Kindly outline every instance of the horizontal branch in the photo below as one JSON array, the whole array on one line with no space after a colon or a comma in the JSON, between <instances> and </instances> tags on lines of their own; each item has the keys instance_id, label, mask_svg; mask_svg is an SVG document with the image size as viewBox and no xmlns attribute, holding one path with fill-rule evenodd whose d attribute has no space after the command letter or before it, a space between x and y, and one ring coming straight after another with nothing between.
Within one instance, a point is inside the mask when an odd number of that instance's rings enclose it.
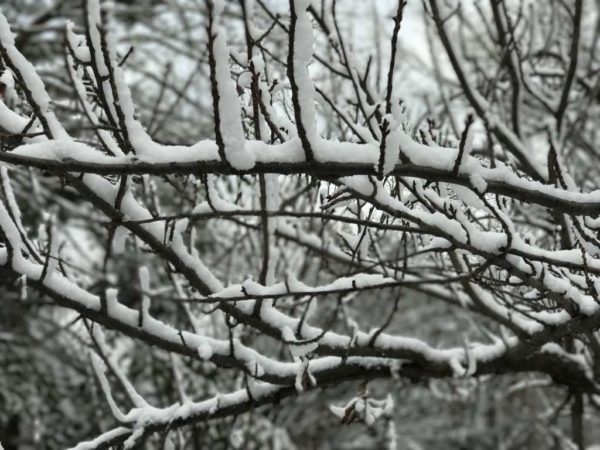
<instances>
[{"instance_id":1,"label":"horizontal branch","mask_svg":"<svg viewBox=\"0 0 600 450\"><path fill-rule=\"evenodd\" d=\"M125 175L146 174L162 176L166 175L207 174L237 175L271 173L286 175L309 175L325 179L359 175L377 176L376 163L339 161L344 157L330 160L285 162L281 161L259 161L250 169L241 172L237 171L225 162L215 159L190 161L150 162L120 158L101 157L102 162L81 161L70 158L59 159L24 155L12 152L0 152L0 161L16 165L41 169L57 174L63 174L67 172L78 172L105 175ZM521 177L506 168L495 169L480 167L477 173L486 185L486 192L506 196L520 201L545 207L568 214L597 216L600 212L600 191L585 193L567 191ZM469 187L473 187L472 174L463 172L456 175L451 170L414 164L398 164L391 174L395 176L420 178L433 182L444 182Z\"/></svg>"}]
</instances>

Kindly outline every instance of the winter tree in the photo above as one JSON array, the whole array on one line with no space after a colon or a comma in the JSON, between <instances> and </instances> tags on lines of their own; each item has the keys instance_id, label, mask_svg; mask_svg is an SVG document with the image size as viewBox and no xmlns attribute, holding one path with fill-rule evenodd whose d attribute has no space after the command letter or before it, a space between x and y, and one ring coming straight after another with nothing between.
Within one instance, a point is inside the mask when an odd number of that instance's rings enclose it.
<instances>
[{"instance_id":1,"label":"winter tree","mask_svg":"<svg viewBox=\"0 0 600 450\"><path fill-rule=\"evenodd\" d=\"M600 443L600 193L598 121L600 117L600 6L592 0L423 0L333 0L7 1L0 14L0 439L4 449L165 449L488 449L584 449Z\"/></svg>"}]
</instances>

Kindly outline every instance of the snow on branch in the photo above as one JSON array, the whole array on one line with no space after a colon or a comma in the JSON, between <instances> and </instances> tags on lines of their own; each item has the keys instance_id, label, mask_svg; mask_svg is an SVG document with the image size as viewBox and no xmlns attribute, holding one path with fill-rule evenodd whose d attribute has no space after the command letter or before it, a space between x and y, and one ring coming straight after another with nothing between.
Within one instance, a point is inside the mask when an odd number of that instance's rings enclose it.
<instances>
[{"instance_id":1,"label":"snow on branch","mask_svg":"<svg viewBox=\"0 0 600 450\"><path fill-rule=\"evenodd\" d=\"M407 397L456 399L475 395L474 384L493 387L507 378L529 388L561 387L572 407L574 439L582 449L584 422L595 420L585 409L599 405L600 253L600 174L596 174L597 63L580 0L551 14L566 14L571 33L567 43L531 11L515 14L508 1L452 11L437 0L425 1L426 35L419 37L411 25L416 10L403 0L367 11L364 2L322 2L305 0L177 3L149 7L144 19L133 5L85 0L82 16L45 27L45 15L15 35L0 12L0 288L7 291L5 310L23 318L22 330L5 334L11 352L20 333L45 350L44 361L59 356L66 380L76 380L83 396L101 397L110 415L97 426L105 432L74 445L75 450L169 444L176 439L181 449L194 438L209 448L227 418L237 418L224 440L236 441L246 425L253 433L261 422L281 448L291 448L272 408L308 409L316 389L343 424L362 422L391 447L396 445L395 418L412 406L391 397L402 388ZM64 50L41 57L25 44L40 25L39 39L61 32ZM359 393L346 403L330 396L358 384ZM408 53L422 37L432 54ZM543 392L544 412L561 389ZM457 28L470 39L468 47L457 45ZM539 25L523 34L523 23ZM545 380L530 383L533 373Z\"/></svg>"}]
</instances>

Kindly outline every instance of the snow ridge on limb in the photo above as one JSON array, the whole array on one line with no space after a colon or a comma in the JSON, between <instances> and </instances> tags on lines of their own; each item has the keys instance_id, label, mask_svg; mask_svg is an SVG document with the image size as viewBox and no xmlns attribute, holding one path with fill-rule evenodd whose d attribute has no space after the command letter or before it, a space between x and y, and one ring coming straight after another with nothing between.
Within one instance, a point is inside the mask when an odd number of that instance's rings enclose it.
<instances>
[{"instance_id":1,"label":"snow ridge on limb","mask_svg":"<svg viewBox=\"0 0 600 450\"><path fill-rule=\"evenodd\" d=\"M251 148L246 145L241 119L241 109L234 82L231 77L229 66L229 51L227 45L227 34L225 29L220 23L224 5L222 0L205 0L208 10L209 58L211 89L213 100L213 107L216 141L221 159L228 162L233 168L239 171L251 169L255 162L255 156Z\"/></svg>"},{"instance_id":2,"label":"snow ridge on limb","mask_svg":"<svg viewBox=\"0 0 600 450\"><path fill-rule=\"evenodd\" d=\"M67 134L54 113L51 100L45 89L42 81L37 75L33 66L15 47L15 40L9 25L4 15L0 11L0 54L5 62L20 82L27 87L25 95L34 108L34 113L36 117L40 122L45 132L54 138L61 139L65 138Z\"/></svg>"},{"instance_id":3,"label":"snow ridge on limb","mask_svg":"<svg viewBox=\"0 0 600 450\"><path fill-rule=\"evenodd\" d=\"M287 73L292 92L292 100L295 120L299 138L302 144L306 161L312 161L316 157L314 147L319 139L316 127L316 110L314 104L315 89L309 74L308 65L313 53L313 35L312 26L309 20L307 10L310 4L309 0L289 0L290 12L291 17L289 34L288 49Z\"/></svg>"}]
</instances>

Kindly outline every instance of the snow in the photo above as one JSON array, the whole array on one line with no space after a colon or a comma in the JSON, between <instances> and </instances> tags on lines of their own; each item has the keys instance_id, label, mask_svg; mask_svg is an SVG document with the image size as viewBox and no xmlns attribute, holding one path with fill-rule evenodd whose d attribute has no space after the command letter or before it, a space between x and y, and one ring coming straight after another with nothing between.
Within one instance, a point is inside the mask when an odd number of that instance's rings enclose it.
<instances>
[{"instance_id":1,"label":"snow","mask_svg":"<svg viewBox=\"0 0 600 450\"><path fill-rule=\"evenodd\" d=\"M202 342L198 347L198 353L199 357L203 360L209 360L213 355L213 349L209 343L205 342Z\"/></svg>"},{"instance_id":2,"label":"snow","mask_svg":"<svg viewBox=\"0 0 600 450\"><path fill-rule=\"evenodd\" d=\"M90 355L92 363L92 366L100 383L100 385L105 396L108 404L114 417L121 422L126 422L126 417L117 405L112 395L108 380L105 373L106 371L106 367L103 361L98 355L91 353Z\"/></svg>"},{"instance_id":3,"label":"snow","mask_svg":"<svg viewBox=\"0 0 600 450\"><path fill-rule=\"evenodd\" d=\"M21 212L13 192L10 181L8 172L8 168L5 166L0 166L0 178L3 192L7 201L7 205L10 210L15 221L17 228L23 229L21 221Z\"/></svg>"},{"instance_id":4,"label":"snow","mask_svg":"<svg viewBox=\"0 0 600 450\"><path fill-rule=\"evenodd\" d=\"M484 194L487 189L487 184L483 177L479 174L479 173L475 172L471 174L470 179L471 184L474 188L479 194Z\"/></svg>"},{"instance_id":5,"label":"snow","mask_svg":"<svg viewBox=\"0 0 600 450\"><path fill-rule=\"evenodd\" d=\"M1 75L0 76L0 82L4 85L6 89L13 89L14 87L14 79L12 74L10 70L6 68L5 68Z\"/></svg>"},{"instance_id":6,"label":"snow","mask_svg":"<svg viewBox=\"0 0 600 450\"><path fill-rule=\"evenodd\" d=\"M52 276L55 272L58 267L60 257L59 253L60 243L60 239L58 233L54 224L54 219L51 220L50 229L51 245L48 250L49 254L46 275L46 277Z\"/></svg>"},{"instance_id":7,"label":"snow","mask_svg":"<svg viewBox=\"0 0 600 450\"><path fill-rule=\"evenodd\" d=\"M101 37L98 29L101 25L100 8L99 0L87 0L87 16L86 21L89 25L88 30L92 41L87 44L96 50L95 55L95 63L98 69L100 76L103 77L107 76L109 72L104 60L102 53L97 50L101 50Z\"/></svg>"},{"instance_id":8,"label":"snow","mask_svg":"<svg viewBox=\"0 0 600 450\"><path fill-rule=\"evenodd\" d=\"M318 139L316 124L316 111L314 102L315 94L315 90L308 69L308 65L312 57L314 40L312 27L307 10L310 3L308 0L294 0L294 9L297 16L294 40L294 59L293 63L294 77L298 90L298 100L300 104L301 117L300 118L308 139L311 144L316 143Z\"/></svg>"},{"instance_id":9,"label":"snow","mask_svg":"<svg viewBox=\"0 0 600 450\"><path fill-rule=\"evenodd\" d=\"M391 127L394 128L387 137L385 145L386 145L384 157L383 170L383 174L386 175L390 174L395 168L398 163L399 159L400 149L400 136L399 125L397 125L395 121L390 121Z\"/></svg>"},{"instance_id":10,"label":"snow","mask_svg":"<svg viewBox=\"0 0 600 450\"><path fill-rule=\"evenodd\" d=\"M71 160L92 163L102 163L108 160L113 161L128 161L124 158L111 158L96 150L86 144L67 139L61 140L57 139L53 140L21 145L12 151L13 154L31 158L35 158L60 161Z\"/></svg>"},{"instance_id":11,"label":"snow","mask_svg":"<svg viewBox=\"0 0 600 450\"><path fill-rule=\"evenodd\" d=\"M148 321L150 317L150 311L149 313L150 305L151 301L149 296L150 288L150 283L149 272L146 267L140 267L139 272L140 286L142 290L142 305L140 314L142 315L141 319L142 325Z\"/></svg>"},{"instance_id":12,"label":"snow","mask_svg":"<svg viewBox=\"0 0 600 450\"><path fill-rule=\"evenodd\" d=\"M0 199L0 227L7 240L6 244L10 249L12 256L11 264L15 267L22 267L28 263L23 257L21 251L22 247L21 238L18 230L5 207L5 205Z\"/></svg>"},{"instance_id":13,"label":"snow","mask_svg":"<svg viewBox=\"0 0 600 450\"><path fill-rule=\"evenodd\" d=\"M315 377L310 373L309 366L309 359L302 359L302 365L300 366L295 379L294 385L296 392L301 393L305 391L304 383L305 377L310 385L308 386L313 386L313 387L317 385Z\"/></svg>"},{"instance_id":14,"label":"snow","mask_svg":"<svg viewBox=\"0 0 600 450\"><path fill-rule=\"evenodd\" d=\"M529 180L499 162L494 169L472 154L473 129L469 130L457 177L452 173L459 149L417 143L408 133L397 110L383 118L390 124L382 170L384 175L400 173L416 195L403 186L397 196L390 191L391 181L378 181L371 175L379 170L380 144L371 136L362 144L318 137L313 86L308 69L313 50L313 28L306 10L309 0L293 0L298 16L294 49L294 74L298 84L302 120L320 168L339 163L357 167L357 175L341 177L322 190L328 194L336 183L333 200L309 207L364 220L357 198L378 208L371 220L405 222L420 229L415 251L434 251L443 257L452 252L458 261L453 269L458 277L489 260L512 273L503 287L516 290L511 284L531 284L519 309L511 298L502 302L473 277L448 287L415 271L398 274L374 258L381 247L398 245L395 238L371 241L361 228L325 224L320 231L282 217L268 217L270 250L269 271L264 284L256 282L250 273L235 273L237 284L219 280L225 272L213 271L194 246L198 236L189 219L176 220L171 240L164 241L166 224L154 218L135 196L140 191L128 185L120 206L124 218L114 234L113 253L124 252L126 237L132 232L136 248L142 241L173 266L173 291L199 305L184 304L194 331L183 330L150 314L150 272L146 266L138 270L143 302L139 311L120 303L117 289L106 290L107 321L132 337L143 336L160 347L216 364L237 366L248 379L248 388L197 402L186 401L160 409L146 404L113 362L98 331L94 333L111 368L136 406L127 412L121 411L112 397L104 360L94 354L91 361L114 417L132 426L117 428L75 448L91 448L112 437L126 435L131 446L149 424L168 424L180 417L210 418L229 406L260 399L294 386L298 393L317 386L317 380L343 364L362 369L380 368L401 373L398 361L417 360L460 378L485 374L486 365L520 348L522 335L538 338L550 328L568 324L573 317L564 309L529 311L527 302L535 302L539 291L578 305L578 319L595 316L600 308L592 293L587 292L587 276L593 275L592 285L599 285L600 263L589 244L588 250L544 248L523 237L521 228L513 224L511 206L500 208L494 195L499 186L515 191L547 195L550 200L600 205L600 191L578 192L572 179L566 175L567 190ZM98 131L103 150L71 138L54 117L51 101L35 71L16 49L6 19L0 15L0 42L28 85L35 105L40 107L49 127L48 136L31 139L0 157L19 165L57 163L100 166L105 174L119 166L121 170L135 169L144 163L147 171L180 163L189 173L219 161L219 151L214 140L201 140L192 145L162 145L152 140L135 116L135 110L123 71L115 66L116 93L103 83L114 115L117 95L134 152L125 156L108 131ZM420 282L434 283L426 290L466 310L476 309L511 330L501 328L502 338L489 334L490 343L475 342L465 335L463 345L442 347L408 335L390 334L374 326L366 333L352 317L345 317L347 327L319 328L321 307L329 295L350 293ZM215 52L221 130L227 162L237 171L249 171L259 164L285 163L295 174L304 162L303 144L272 101L265 79L259 82L275 123L285 123L291 133L281 132L285 142L273 144L245 139L241 119L241 106L231 74L226 29L220 24L223 1L215 2ZM0 226L9 246L0 248L0 264L7 265L21 277L21 287L38 280L64 304L88 316L100 310L101 299L56 270L61 234L50 228L51 246L47 277L40 281L44 266L24 256L26 240L16 200L11 190L6 165L1 167L3 197L0 203ZM252 213L245 200L257 198L253 185L207 175L207 201L196 204L191 213L233 212ZM230 342L210 320L223 318L223 310L239 323L255 325L288 348L289 354L275 356L260 351L235 331ZM368 426L391 413L392 399L376 400L365 395L331 411L342 418L351 407ZM76 179L94 201L114 205L119 187L101 176L88 173ZM265 174L267 211L278 212L289 193L288 178L275 174ZM315 251L342 266L355 263L351 271L331 270L341 275L315 276L313 267L303 267L304 251ZM0 102L0 127L17 134L30 122ZM71 70L75 88L92 123L99 123L82 85L83 69ZM91 53L69 24L66 36L78 60L91 60ZM308 310L301 319L275 299L289 296L300 297ZM555 344L545 344L540 351L569 358L588 369L584 358L567 354ZM525 155L529 150L494 117L488 116L489 125L508 136ZM94 25L100 24L99 2L91 0L87 19ZM206 302L219 308L213 317L199 313ZM294 242L301 249L290 253L279 247L284 240ZM98 51L101 37L93 25L90 45ZM265 71L263 58L253 57L257 73ZM431 188L427 173L445 180ZM586 216L585 225L597 228L599 220ZM243 72L237 82L248 87L248 72ZM336 233L350 246L351 253L340 247ZM185 276L193 288L203 292L188 295ZM101 57L97 62L103 75L109 72ZM373 357L352 356L353 352L377 355ZM236 189L241 193L235 204L231 200ZM257 299L265 300L255 316ZM400 151L410 162L400 163ZM113 53L113 36L106 35ZM215 246L224 238L216 233ZM9 70L2 77L11 83Z\"/></svg>"},{"instance_id":15,"label":"snow","mask_svg":"<svg viewBox=\"0 0 600 450\"><path fill-rule=\"evenodd\" d=\"M0 45L4 50L11 64L16 68L35 104L39 107L43 114L48 126L48 130L54 138L61 139L67 137L67 133L57 119L52 110L52 102L44 87L43 83L32 64L16 49L14 38L7 21L4 15L0 11Z\"/></svg>"},{"instance_id":16,"label":"snow","mask_svg":"<svg viewBox=\"0 0 600 450\"><path fill-rule=\"evenodd\" d=\"M106 296L107 314L110 316L118 317L119 306L117 297L118 293L118 289L111 289L106 290Z\"/></svg>"},{"instance_id":17,"label":"snow","mask_svg":"<svg viewBox=\"0 0 600 450\"><path fill-rule=\"evenodd\" d=\"M394 406L394 402L390 394L383 400L378 400L366 396L356 397L350 400L345 406L341 407L330 405L330 411L336 416L341 419L347 419L353 415L348 412L352 411L355 413L355 417L364 422L369 426L373 425L378 418L383 417L390 416Z\"/></svg>"},{"instance_id":18,"label":"snow","mask_svg":"<svg viewBox=\"0 0 600 450\"><path fill-rule=\"evenodd\" d=\"M252 74L250 71L246 71L241 73L238 77L237 81L240 86L246 89L250 89L252 80Z\"/></svg>"},{"instance_id":19,"label":"snow","mask_svg":"<svg viewBox=\"0 0 600 450\"><path fill-rule=\"evenodd\" d=\"M27 118L22 117L8 108L4 102L0 98L0 121L2 128L11 133L15 134L19 134L27 125L29 121Z\"/></svg>"},{"instance_id":20,"label":"snow","mask_svg":"<svg viewBox=\"0 0 600 450\"><path fill-rule=\"evenodd\" d=\"M248 170L254 166L256 157L251 148L245 145L245 139L241 119L241 107L237 94L235 84L231 77L229 65L229 52L227 48L227 35L224 27L217 25L214 30L216 34L214 41L215 73L217 87L219 94L219 124L224 146L224 150L227 161L237 170ZM216 6L213 21L218 23L221 7Z\"/></svg>"},{"instance_id":21,"label":"snow","mask_svg":"<svg viewBox=\"0 0 600 450\"><path fill-rule=\"evenodd\" d=\"M202 202L195 207L192 212L197 214L198 213L207 212L213 209L217 211L228 212L241 210L239 206L224 199L220 196L215 187L215 180L213 175L207 175L207 195L210 201Z\"/></svg>"},{"instance_id":22,"label":"snow","mask_svg":"<svg viewBox=\"0 0 600 450\"><path fill-rule=\"evenodd\" d=\"M66 56L70 78L77 93L80 102L87 116L92 124L96 125L100 123L93 107L88 100L86 89L83 82L84 69L78 67L76 71L73 67L74 62L70 54ZM111 134L108 130L98 129L97 134L103 144L113 156L123 156L124 154ZM91 68L87 67L87 72L90 78L94 78L91 72Z\"/></svg>"},{"instance_id":23,"label":"snow","mask_svg":"<svg viewBox=\"0 0 600 450\"><path fill-rule=\"evenodd\" d=\"M128 236L128 230L125 228L120 226L115 228L112 244L112 250L115 255L124 253L126 241Z\"/></svg>"},{"instance_id":24,"label":"snow","mask_svg":"<svg viewBox=\"0 0 600 450\"><path fill-rule=\"evenodd\" d=\"M138 272L140 281L140 286L142 290L145 294L149 293L150 289L150 276L149 271L147 267L143 266L144 267L140 267Z\"/></svg>"},{"instance_id":25,"label":"snow","mask_svg":"<svg viewBox=\"0 0 600 450\"><path fill-rule=\"evenodd\" d=\"M312 342L304 343L301 341L297 340L292 330L288 326L284 326L281 330L282 337L288 345L290 352L294 358L299 358L304 357L308 354L314 351L318 346L318 342Z\"/></svg>"},{"instance_id":26,"label":"snow","mask_svg":"<svg viewBox=\"0 0 600 450\"><path fill-rule=\"evenodd\" d=\"M255 296L265 297L282 295L287 294L312 294L325 293L331 291L348 290L380 286L395 283L396 279L378 274L361 273L350 277L341 277L330 283L321 286L311 287L298 280L289 274L286 280L266 286L249 279L240 284L233 284L205 298L210 300L223 299L234 299L245 298L246 294L251 298Z\"/></svg>"},{"instance_id":27,"label":"snow","mask_svg":"<svg viewBox=\"0 0 600 450\"><path fill-rule=\"evenodd\" d=\"M88 63L91 62L91 57L90 52L88 48L85 44L85 41L83 37L78 35L74 32L74 25L72 21L68 21L66 25L66 36L69 46L78 60L84 63Z\"/></svg>"}]
</instances>

